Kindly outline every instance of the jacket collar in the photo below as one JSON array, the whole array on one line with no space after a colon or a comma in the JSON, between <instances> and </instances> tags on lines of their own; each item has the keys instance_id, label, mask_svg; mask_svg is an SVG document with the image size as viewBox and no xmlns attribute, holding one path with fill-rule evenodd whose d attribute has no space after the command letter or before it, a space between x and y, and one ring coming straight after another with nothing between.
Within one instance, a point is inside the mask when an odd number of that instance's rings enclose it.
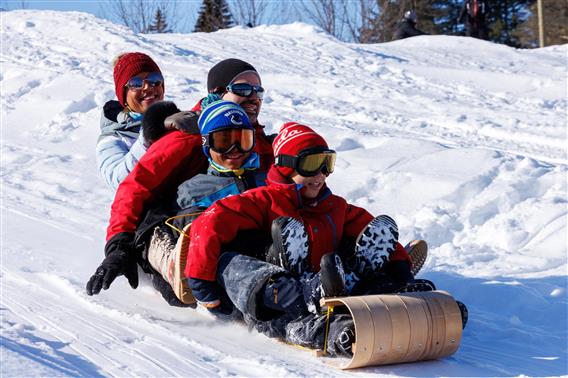
<instances>
[{"instance_id":1,"label":"jacket collar","mask_svg":"<svg viewBox=\"0 0 568 378\"><path fill-rule=\"evenodd\" d=\"M316 198L309 200L305 199L302 195L304 188L302 185L294 183L291 179L283 175L272 165L269 170L267 176L267 185L272 187L279 188L279 190L285 193L292 200L296 203L298 208L303 208L305 207L310 208L315 207L330 196L332 193L325 183Z\"/></svg>"}]
</instances>

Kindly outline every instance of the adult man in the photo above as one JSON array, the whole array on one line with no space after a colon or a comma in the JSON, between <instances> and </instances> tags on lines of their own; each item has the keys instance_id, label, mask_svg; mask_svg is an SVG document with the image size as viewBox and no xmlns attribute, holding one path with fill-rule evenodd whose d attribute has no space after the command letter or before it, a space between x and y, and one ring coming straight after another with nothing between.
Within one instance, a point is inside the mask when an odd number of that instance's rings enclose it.
<instances>
[{"instance_id":1,"label":"adult man","mask_svg":"<svg viewBox=\"0 0 568 378\"><path fill-rule=\"evenodd\" d=\"M264 90L261 86L261 80L260 76L254 67L248 63L238 59L232 58L221 61L209 70L207 84L209 96L196 104L192 110L199 112L203 104L222 98L224 100L234 102L240 105L245 111L256 132L256 152L260 155L261 161L261 170L267 172L273 160L273 152L271 144L273 137L268 137L264 132L264 126L260 125L258 118L261 109Z\"/></svg>"},{"instance_id":2,"label":"adult man","mask_svg":"<svg viewBox=\"0 0 568 378\"><path fill-rule=\"evenodd\" d=\"M132 288L138 287L137 262L140 262L140 252L143 248L144 240L135 240L135 232L142 218L144 211L164 199L174 198L178 185L199 173L204 173L209 163L202 151L202 141L197 128L197 116L192 118L196 126L194 134L175 130L168 132L152 144L131 172L119 186L111 208L111 215L106 237L105 258L87 285L88 295L98 294L102 288L106 290L117 276L125 274ZM255 129L256 143L254 150L260 157L260 170L267 170L273 161L271 141L265 134L262 127L258 122L258 117L261 107L264 90L260 85L260 76L252 65L237 59L227 59L214 66L208 74L208 92L242 105ZM164 117L156 117L161 120L179 110L175 108L164 109ZM201 107L201 101L194 108L197 112Z\"/></svg>"}]
</instances>

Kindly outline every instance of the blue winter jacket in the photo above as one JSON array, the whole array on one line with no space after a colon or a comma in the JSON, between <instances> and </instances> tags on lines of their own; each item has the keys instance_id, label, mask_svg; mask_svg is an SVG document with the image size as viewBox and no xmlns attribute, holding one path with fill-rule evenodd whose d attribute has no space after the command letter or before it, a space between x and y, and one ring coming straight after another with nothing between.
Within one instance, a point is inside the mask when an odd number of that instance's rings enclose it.
<instances>
[{"instance_id":1,"label":"blue winter jacket","mask_svg":"<svg viewBox=\"0 0 568 378\"><path fill-rule=\"evenodd\" d=\"M147 150L143 136L140 130L142 115L132 112L126 113L117 101L109 101L104 105L100 123L101 133L96 144L96 153L97 165L105 181L109 187L116 191L117 187L131 171Z\"/></svg>"}]
</instances>

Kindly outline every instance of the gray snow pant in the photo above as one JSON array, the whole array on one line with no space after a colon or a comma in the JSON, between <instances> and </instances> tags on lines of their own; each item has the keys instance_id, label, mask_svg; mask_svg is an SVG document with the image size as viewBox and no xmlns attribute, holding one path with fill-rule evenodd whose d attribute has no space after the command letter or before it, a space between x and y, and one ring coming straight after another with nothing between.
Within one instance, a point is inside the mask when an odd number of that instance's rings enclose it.
<instances>
[{"instance_id":1,"label":"gray snow pant","mask_svg":"<svg viewBox=\"0 0 568 378\"><path fill-rule=\"evenodd\" d=\"M312 348L323 348L326 323L325 315L318 315L310 314L307 309L306 301L311 299L313 289L310 285L302 284L281 267L247 256L232 252L226 252L221 255L218 265L217 281L224 288L227 295L237 309L243 313L244 319L248 326L269 337L278 338L287 342ZM335 315L330 324L330 336L328 340L328 351L335 351L335 333L352 320L346 315Z\"/></svg>"},{"instance_id":2,"label":"gray snow pant","mask_svg":"<svg viewBox=\"0 0 568 378\"><path fill-rule=\"evenodd\" d=\"M284 269L280 267L252 257L232 252L226 252L221 255L218 263L217 278L218 283L224 288L227 295L237 309L247 316L257 320L269 320L285 314L289 314L295 317L307 313L304 285Z\"/></svg>"}]
</instances>

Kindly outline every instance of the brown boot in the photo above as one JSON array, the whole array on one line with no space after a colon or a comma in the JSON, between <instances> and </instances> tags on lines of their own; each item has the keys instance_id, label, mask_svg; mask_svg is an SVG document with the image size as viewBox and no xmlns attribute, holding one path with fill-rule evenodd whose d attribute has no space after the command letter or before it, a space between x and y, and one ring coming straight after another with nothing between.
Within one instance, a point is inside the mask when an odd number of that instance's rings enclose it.
<instances>
[{"instance_id":1,"label":"brown boot","mask_svg":"<svg viewBox=\"0 0 568 378\"><path fill-rule=\"evenodd\" d=\"M169 233L158 226L154 230L148 250L148 260L150 264L170 285L180 301L186 304L192 304L196 302L187 283L184 275L189 243L189 238L183 235L178 239L177 243Z\"/></svg>"},{"instance_id":2,"label":"brown boot","mask_svg":"<svg viewBox=\"0 0 568 378\"><path fill-rule=\"evenodd\" d=\"M190 241L188 236L190 231L190 223L183 228L184 233L179 237L175 246L175 257L173 269L173 288L176 295L183 303L189 304L193 304L197 302L193 295L184 272L186 267Z\"/></svg>"}]
</instances>

